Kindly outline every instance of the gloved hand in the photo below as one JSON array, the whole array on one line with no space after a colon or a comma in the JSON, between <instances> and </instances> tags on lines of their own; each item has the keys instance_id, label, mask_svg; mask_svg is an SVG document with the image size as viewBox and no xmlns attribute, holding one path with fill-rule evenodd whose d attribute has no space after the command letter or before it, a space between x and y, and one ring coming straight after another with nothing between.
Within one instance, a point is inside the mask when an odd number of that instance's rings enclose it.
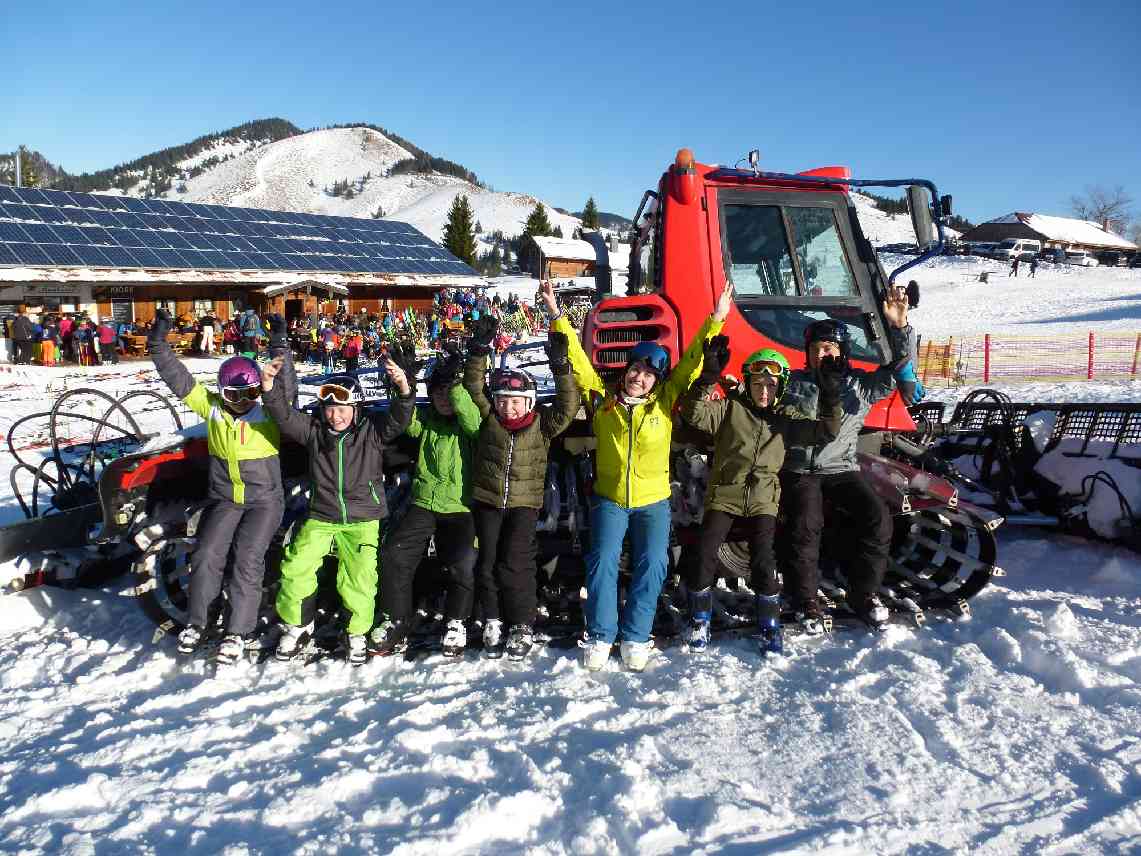
<instances>
[{"instance_id":1,"label":"gloved hand","mask_svg":"<svg viewBox=\"0 0 1141 856\"><path fill-rule=\"evenodd\" d=\"M446 342L443 346L443 353L438 357L431 374L431 385L435 386L441 384L451 386L462 369L463 357L459 347L453 342Z\"/></svg>"},{"instance_id":2,"label":"gloved hand","mask_svg":"<svg viewBox=\"0 0 1141 856\"><path fill-rule=\"evenodd\" d=\"M287 328L285 320L281 314L277 313L266 315L265 321L269 335L269 344L270 348L283 348L288 347L288 343Z\"/></svg>"},{"instance_id":3,"label":"gloved hand","mask_svg":"<svg viewBox=\"0 0 1141 856\"><path fill-rule=\"evenodd\" d=\"M895 377L901 397L907 406L912 406L920 402L925 395L925 390L915 371L913 362L909 361L895 373Z\"/></svg>"},{"instance_id":4,"label":"gloved hand","mask_svg":"<svg viewBox=\"0 0 1141 856\"><path fill-rule=\"evenodd\" d=\"M703 345L703 367L697 383L704 385L711 385L717 383L729 361L731 352L728 343L728 337L723 335L716 335Z\"/></svg>"},{"instance_id":5,"label":"gloved hand","mask_svg":"<svg viewBox=\"0 0 1141 856\"><path fill-rule=\"evenodd\" d=\"M147 341L148 349L157 344L165 344L167 334L172 330L172 317L167 309L158 309L147 337Z\"/></svg>"},{"instance_id":6,"label":"gloved hand","mask_svg":"<svg viewBox=\"0 0 1141 856\"><path fill-rule=\"evenodd\" d=\"M491 349L491 344L496 334L498 327L497 319L488 315L484 315L473 321L471 326L472 334L468 346L470 354L477 355L487 355Z\"/></svg>"},{"instance_id":7,"label":"gloved hand","mask_svg":"<svg viewBox=\"0 0 1141 856\"><path fill-rule=\"evenodd\" d=\"M402 369L406 375L409 383L414 388L418 371L421 365L416 359L414 345L410 342L393 342L388 349L388 357Z\"/></svg>"},{"instance_id":8,"label":"gloved hand","mask_svg":"<svg viewBox=\"0 0 1141 856\"><path fill-rule=\"evenodd\" d=\"M550 366L553 374L562 375L570 371L569 350L569 341L567 335L556 331L551 331L548 336L547 350Z\"/></svg>"},{"instance_id":9,"label":"gloved hand","mask_svg":"<svg viewBox=\"0 0 1141 856\"><path fill-rule=\"evenodd\" d=\"M822 357L816 375L816 381L820 391L820 400L822 404L834 404L840 400L842 390L848 367L847 361L840 357L830 355Z\"/></svg>"}]
</instances>

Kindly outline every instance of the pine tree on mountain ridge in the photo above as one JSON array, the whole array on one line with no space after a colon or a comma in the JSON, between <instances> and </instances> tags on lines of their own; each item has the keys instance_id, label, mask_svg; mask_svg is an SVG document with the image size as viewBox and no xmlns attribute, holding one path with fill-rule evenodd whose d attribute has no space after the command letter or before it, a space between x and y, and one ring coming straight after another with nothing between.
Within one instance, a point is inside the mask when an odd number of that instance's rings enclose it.
<instances>
[{"instance_id":1,"label":"pine tree on mountain ridge","mask_svg":"<svg viewBox=\"0 0 1141 856\"><path fill-rule=\"evenodd\" d=\"M474 215L468 197L464 194L459 194L454 199L448 214L448 220L444 230L444 246L458 258L468 264L474 266L476 262L476 242L473 223Z\"/></svg>"}]
</instances>

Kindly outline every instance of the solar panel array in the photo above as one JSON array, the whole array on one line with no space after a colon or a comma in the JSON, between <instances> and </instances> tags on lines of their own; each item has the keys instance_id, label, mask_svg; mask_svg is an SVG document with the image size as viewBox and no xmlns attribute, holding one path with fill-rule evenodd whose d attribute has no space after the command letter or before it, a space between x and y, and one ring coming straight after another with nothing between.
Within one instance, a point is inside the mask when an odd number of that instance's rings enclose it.
<instances>
[{"instance_id":1,"label":"solar panel array","mask_svg":"<svg viewBox=\"0 0 1141 856\"><path fill-rule=\"evenodd\" d=\"M233 207L0 185L0 266L61 266L65 267L366 273L476 276L474 270L408 224L393 221Z\"/></svg>"}]
</instances>

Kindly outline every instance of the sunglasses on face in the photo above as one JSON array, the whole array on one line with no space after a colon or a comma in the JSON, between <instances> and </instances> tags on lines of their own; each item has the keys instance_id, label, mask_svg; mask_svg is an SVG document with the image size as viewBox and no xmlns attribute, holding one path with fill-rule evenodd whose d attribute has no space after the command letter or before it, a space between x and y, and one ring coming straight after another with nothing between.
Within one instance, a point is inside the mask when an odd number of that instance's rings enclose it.
<instances>
[{"instance_id":1,"label":"sunglasses on face","mask_svg":"<svg viewBox=\"0 0 1141 856\"><path fill-rule=\"evenodd\" d=\"M353 404L353 392L345 387L335 384L324 384L319 388L317 396L318 400L325 403L348 404Z\"/></svg>"},{"instance_id":2,"label":"sunglasses on face","mask_svg":"<svg viewBox=\"0 0 1141 856\"><path fill-rule=\"evenodd\" d=\"M256 400L260 394L260 385L254 385L246 387L225 387L222 391L222 395L225 400L231 403L239 403Z\"/></svg>"},{"instance_id":3,"label":"sunglasses on face","mask_svg":"<svg viewBox=\"0 0 1141 856\"><path fill-rule=\"evenodd\" d=\"M768 360L758 360L748 364L744 368L745 374L750 376L759 375L767 375L779 378L783 372L783 366L774 361Z\"/></svg>"}]
</instances>

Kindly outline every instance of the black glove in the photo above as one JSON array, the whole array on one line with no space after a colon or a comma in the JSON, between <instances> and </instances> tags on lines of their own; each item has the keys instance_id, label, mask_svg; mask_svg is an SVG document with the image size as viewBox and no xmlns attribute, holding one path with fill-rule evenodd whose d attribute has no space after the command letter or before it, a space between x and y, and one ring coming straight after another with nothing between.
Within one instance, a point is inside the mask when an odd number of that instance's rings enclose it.
<instances>
[{"instance_id":1,"label":"black glove","mask_svg":"<svg viewBox=\"0 0 1141 856\"><path fill-rule=\"evenodd\" d=\"M388 357L399 367L403 370L407 377L410 386L414 391L416 383L416 378L421 364L416 361L414 345L410 342L403 343L395 342L388 347Z\"/></svg>"},{"instance_id":2,"label":"black glove","mask_svg":"<svg viewBox=\"0 0 1141 856\"><path fill-rule=\"evenodd\" d=\"M269 335L269 344L270 348L284 348L288 347L288 343L287 328L285 320L281 314L274 313L266 316L265 320Z\"/></svg>"},{"instance_id":3,"label":"black glove","mask_svg":"<svg viewBox=\"0 0 1141 856\"><path fill-rule=\"evenodd\" d=\"M462 369L463 361L463 356L458 346L452 342L446 342L443 346L443 352L437 359L431 375L430 385L434 387L440 385L452 385Z\"/></svg>"},{"instance_id":4,"label":"black glove","mask_svg":"<svg viewBox=\"0 0 1141 856\"><path fill-rule=\"evenodd\" d=\"M167 334L172 330L172 317L167 309L158 309L153 320L147 339L148 349L159 343L165 344Z\"/></svg>"},{"instance_id":5,"label":"black glove","mask_svg":"<svg viewBox=\"0 0 1141 856\"><path fill-rule=\"evenodd\" d=\"M563 375L570 371L569 350L569 341L566 334L551 330L548 337L547 352L552 372L557 375Z\"/></svg>"},{"instance_id":6,"label":"black glove","mask_svg":"<svg viewBox=\"0 0 1141 856\"><path fill-rule=\"evenodd\" d=\"M475 355L487 355L491 349L491 344L496 334L498 327L498 321L490 315L481 315L481 317L473 322L471 326L472 334L469 343L469 352Z\"/></svg>"},{"instance_id":7,"label":"black glove","mask_svg":"<svg viewBox=\"0 0 1141 856\"><path fill-rule=\"evenodd\" d=\"M704 385L712 385L717 383L729 361L731 352L728 343L728 336L718 335L713 337L703 345L703 367L697 383Z\"/></svg>"},{"instance_id":8,"label":"black glove","mask_svg":"<svg viewBox=\"0 0 1141 856\"><path fill-rule=\"evenodd\" d=\"M843 357L829 355L821 358L816 375L816 379L820 392L820 403L827 405L832 405L839 402L848 367L847 362Z\"/></svg>"}]
</instances>

